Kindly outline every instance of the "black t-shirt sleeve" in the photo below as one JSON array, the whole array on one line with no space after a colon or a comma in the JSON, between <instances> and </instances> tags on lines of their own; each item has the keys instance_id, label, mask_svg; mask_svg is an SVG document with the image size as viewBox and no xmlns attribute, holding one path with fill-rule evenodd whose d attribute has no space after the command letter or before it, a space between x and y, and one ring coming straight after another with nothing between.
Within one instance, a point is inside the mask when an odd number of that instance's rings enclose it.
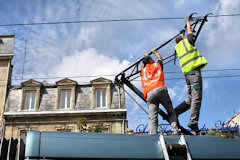
<instances>
[{"instance_id":1,"label":"black t-shirt sleeve","mask_svg":"<svg viewBox=\"0 0 240 160\"><path fill-rule=\"evenodd\" d=\"M190 44L194 46L194 34L190 33L192 34L188 34L187 37L188 40Z\"/></svg>"},{"instance_id":2,"label":"black t-shirt sleeve","mask_svg":"<svg viewBox=\"0 0 240 160\"><path fill-rule=\"evenodd\" d=\"M161 60L156 61L159 63L162 68L163 71L163 64Z\"/></svg>"}]
</instances>

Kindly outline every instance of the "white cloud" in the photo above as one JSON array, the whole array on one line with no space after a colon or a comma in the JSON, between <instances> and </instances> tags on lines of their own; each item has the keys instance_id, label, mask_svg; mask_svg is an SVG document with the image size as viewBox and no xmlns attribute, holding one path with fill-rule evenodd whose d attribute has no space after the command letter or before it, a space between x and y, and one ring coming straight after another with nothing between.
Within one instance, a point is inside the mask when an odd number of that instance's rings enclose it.
<instances>
[{"instance_id":1,"label":"white cloud","mask_svg":"<svg viewBox=\"0 0 240 160\"><path fill-rule=\"evenodd\" d=\"M95 32L96 32L96 28L94 27L90 27L86 28L82 28L78 37L77 38L77 43L81 45L82 45L83 41L84 42L86 47L91 45L92 40Z\"/></svg>"},{"instance_id":2,"label":"white cloud","mask_svg":"<svg viewBox=\"0 0 240 160\"><path fill-rule=\"evenodd\" d=\"M54 67L53 71L54 75L59 76L66 76L64 77L73 76L79 76L100 75L116 75L124 69L129 66L130 62L126 60L121 61L116 58L111 58L99 53L93 48L89 48L80 52L78 51L77 51L73 54L69 56L66 56L63 58L61 63ZM94 78L91 77L85 77L80 80L85 82L90 80ZM111 77L113 81L113 79L115 77ZM105 77L108 78L110 77Z\"/></svg>"},{"instance_id":3,"label":"white cloud","mask_svg":"<svg viewBox=\"0 0 240 160\"><path fill-rule=\"evenodd\" d=\"M176 95L176 90L172 88L168 88L168 90L169 96L173 99L177 94Z\"/></svg>"},{"instance_id":4,"label":"white cloud","mask_svg":"<svg viewBox=\"0 0 240 160\"><path fill-rule=\"evenodd\" d=\"M177 82L173 88L168 87L169 94L171 99L173 100L171 101L176 100L177 102L181 102L187 98L186 96L187 94L186 83L183 81L179 82Z\"/></svg>"},{"instance_id":5,"label":"white cloud","mask_svg":"<svg viewBox=\"0 0 240 160\"><path fill-rule=\"evenodd\" d=\"M224 0L220 0L218 4L215 9L216 13L216 14L223 15L229 14L238 13L240 8L240 1L238 0L234 0L228 1ZM231 28L235 26L236 24L240 24L239 19L235 17L222 17L218 19L217 18L218 28L217 26L218 31L220 31L229 32L229 28Z\"/></svg>"},{"instance_id":6,"label":"white cloud","mask_svg":"<svg viewBox=\"0 0 240 160\"><path fill-rule=\"evenodd\" d=\"M203 90L205 90L205 91L209 89L209 82L206 80L204 80L203 86Z\"/></svg>"},{"instance_id":7,"label":"white cloud","mask_svg":"<svg viewBox=\"0 0 240 160\"><path fill-rule=\"evenodd\" d=\"M175 4L175 8L180 7L181 7L186 4L186 1L188 0L177 0Z\"/></svg>"},{"instance_id":8,"label":"white cloud","mask_svg":"<svg viewBox=\"0 0 240 160\"><path fill-rule=\"evenodd\" d=\"M230 65L235 65L237 66L239 64L238 59L239 55L238 54L239 43L240 39L240 35L239 31L240 21L239 16L227 16L225 17L220 17L216 18L208 17L209 21L207 22L205 28L206 26L205 34L202 35L205 37L205 48L201 49L209 61L209 65L220 68L225 68L229 66ZM238 13L240 9L240 1L236 0L230 1L222 0L217 3L215 8L214 9L214 15L224 15Z\"/></svg>"}]
</instances>

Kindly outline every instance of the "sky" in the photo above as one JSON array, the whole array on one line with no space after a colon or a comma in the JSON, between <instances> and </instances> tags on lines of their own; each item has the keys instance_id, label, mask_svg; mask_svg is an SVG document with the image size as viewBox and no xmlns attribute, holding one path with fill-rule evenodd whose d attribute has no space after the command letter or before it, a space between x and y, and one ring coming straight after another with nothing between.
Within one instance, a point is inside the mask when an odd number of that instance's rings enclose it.
<instances>
[{"instance_id":1,"label":"sky","mask_svg":"<svg viewBox=\"0 0 240 160\"><path fill-rule=\"evenodd\" d=\"M116 75L143 56L148 51L159 46L177 34L182 30L185 24L184 17L196 11L198 17L210 13L214 15L228 15L240 13L240 0L234 0L229 1L223 0L213 0L209 1L198 0L194 1L188 0L171 0L173 1L159 0L66 0L7 0L9 1L0 0L0 30L0 34L15 34L14 57L12 61L13 67L12 83L16 85L20 84L23 74L23 81L34 79L40 81L46 80L50 83L54 83L58 80L68 77L83 84L101 76L110 79L114 81L114 75ZM200 128L204 126L210 128L214 127L216 121L226 121L240 111L239 89L240 71L239 55L240 27L240 16L223 16L219 17L209 17L198 38L195 45L201 53L208 61L208 65L202 70L203 82L203 97L200 115L199 124ZM177 59L176 65L169 63L164 66L166 84L174 107L181 103L187 96L186 84ZM127 95L125 95L127 109L128 127L135 131L138 125L148 123L148 117L134 101ZM89 23L72 23L41 25L1 26L1 25L12 24L85 21L133 19L162 18L174 18L175 16L181 19L169 19L159 20L137 21L101 22ZM158 51L163 58L168 56L174 53L175 42L173 41ZM189 120L190 112L188 111L178 117L182 126L186 128ZM147 105L125 85L126 90L147 110ZM141 91L141 82L139 80L133 82ZM167 123L160 116L159 123ZM25 51L25 39L28 40ZM24 53L26 53L25 62L24 61ZM50 79L53 77L60 77L55 79Z\"/></svg>"}]
</instances>

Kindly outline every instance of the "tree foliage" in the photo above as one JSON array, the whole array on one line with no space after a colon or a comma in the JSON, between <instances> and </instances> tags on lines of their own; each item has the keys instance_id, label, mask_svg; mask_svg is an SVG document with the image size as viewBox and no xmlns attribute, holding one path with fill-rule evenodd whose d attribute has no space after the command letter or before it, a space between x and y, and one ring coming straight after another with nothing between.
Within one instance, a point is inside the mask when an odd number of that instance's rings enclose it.
<instances>
[{"instance_id":1,"label":"tree foliage","mask_svg":"<svg viewBox=\"0 0 240 160\"><path fill-rule=\"evenodd\" d=\"M219 136L222 138L235 138L235 136L239 136L240 138L240 133L238 132L213 132L211 133L207 133L206 135L210 136L214 135Z\"/></svg>"},{"instance_id":2,"label":"tree foliage","mask_svg":"<svg viewBox=\"0 0 240 160\"><path fill-rule=\"evenodd\" d=\"M104 123L100 123L98 122L93 124L92 126L88 127L87 128L87 123L88 123L86 118L84 117L82 117L78 123L77 125L79 132L96 132L100 133L102 132L103 124Z\"/></svg>"}]
</instances>

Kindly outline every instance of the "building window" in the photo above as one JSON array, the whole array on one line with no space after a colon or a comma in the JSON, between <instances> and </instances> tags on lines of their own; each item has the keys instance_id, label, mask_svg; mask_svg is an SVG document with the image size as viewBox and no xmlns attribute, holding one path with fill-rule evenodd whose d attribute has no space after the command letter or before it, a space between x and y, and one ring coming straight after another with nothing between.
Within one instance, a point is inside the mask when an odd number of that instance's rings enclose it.
<instances>
[{"instance_id":1,"label":"building window","mask_svg":"<svg viewBox=\"0 0 240 160\"><path fill-rule=\"evenodd\" d=\"M34 110L35 109L36 101L36 91L26 91L25 96L24 110Z\"/></svg>"},{"instance_id":2,"label":"building window","mask_svg":"<svg viewBox=\"0 0 240 160\"><path fill-rule=\"evenodd\" d=\"M103 128L101 129L102 133L109 133L109 132L108 128Z\"/></svg>"},{"instance_id":3,"label":"building window","mask_svg":"<svg viewBox=\"0 0 240 160\"><path fill-rule=\"evenodd\" d=\"M71 110L69 109L74 109L75 105L75 90L77 83L76 81L71 80L67 78L64 79L56 82L57 88L57 101L56 108L59 109L66 109Z\"/></svg>"},{"instance_id":4,"label":"building window","mask_svg":"<svg viewBox=\"0 0 240 160\"><path fill-rule=\"evenodd\" d=\"M20 110L24 111L28 111L37 110L39 109L40 96L40 92L42 85L42 83L34 80L32 79L29 80L21 83L22 89L21 105Z\"/></svg>"},{"instance_id":5,"label":"building window","mask_svg":"<svg viewBox=\"0 0 240 160\"><path fill-rule=\"evenodd\" d=\"M57 129L57 132L71 132L71 129Z\"/></svg>"},{"instance_id":6,"label":"building window","mask_svg":"<svg viewBox=\"0 0 240 160\"><path fill-rule=\"evenodd\" d=\"M70 109L71 107L71 102L70 104L71 100L71 90L61 90L60 93L60 104L59 108L62 109Z\"/></svg>"},{"instance_id":7,"label":"building window","mask_svg":"<svg viewBox=\"0 0 240 160\"><path fill-rule=\"evenodd\" d=\"M60 123L60 126L56 126L54 130L54 131L61 132L74 132L75 128L74 130L74 126L70 126L62 125Z\"/></svg>"},{"instance_id":8,"label":"building window","mask_svg":"<svg viewBox=\"0 0 240 160\"><path fill-rule=\"evenodd\" d=\"M21 139L23 143L24 141L24 144L26 144L27 130L20 130L20 141Z\"/></svg>"},{"instance_id":9,"label":"building window","mask_svg":"<svg viewBox=\"0 0 240 160\"><path fill-rule=\"evenodd\" d=\"M110 109L111 107L111 87L112 81L104 78L97 78L97 79L90 81L92 85L92 108L95 109Z\"/></svg>"},{"instance_id":10,"label":"building window","mask_svg":"<svg viewBox=\"0 0 240 160\"><path fill-rule=\"evenodd\" d=\"M100 107L106 107L107 98L106 97L106 89L99 89L95 90L96 94L95 92L96 98L96 107L102 108Z\"/></svg>"}]
</instances>

